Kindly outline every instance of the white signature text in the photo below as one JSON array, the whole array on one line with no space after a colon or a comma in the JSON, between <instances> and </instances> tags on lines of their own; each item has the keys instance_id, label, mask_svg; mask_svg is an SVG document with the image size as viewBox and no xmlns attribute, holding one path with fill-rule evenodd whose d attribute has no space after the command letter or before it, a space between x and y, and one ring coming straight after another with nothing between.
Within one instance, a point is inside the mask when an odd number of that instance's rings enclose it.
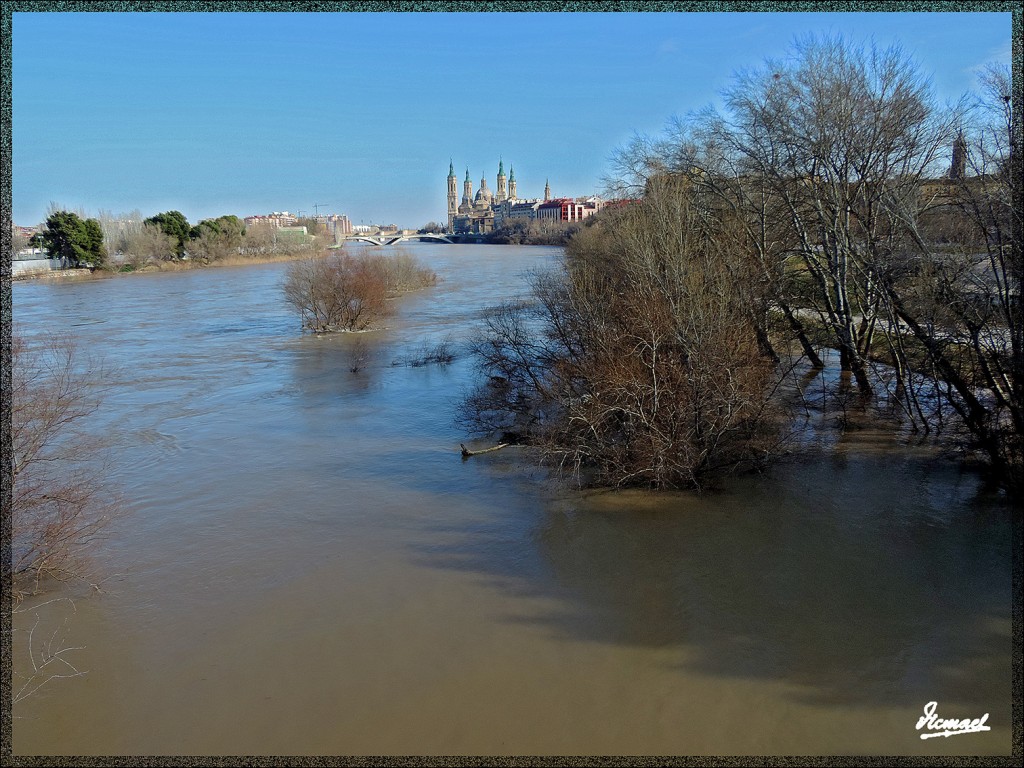
<instances>
[{"instance_id":1,"label":"white signature text","mask_svg":"<svg viewBox=\"0 0 1024 768\"><path fill-rule=\"evenodd\" d=\"M992 730L985 724L990 714L986 713L979 718L971 719L942 719L938 717L937 712L938 703L933 701L924 706L924 715L918 719L916 728L920 730L935 731L922 733L920 738L925 739L942 736L943 737Z\"/></svg>"}]
</instances>

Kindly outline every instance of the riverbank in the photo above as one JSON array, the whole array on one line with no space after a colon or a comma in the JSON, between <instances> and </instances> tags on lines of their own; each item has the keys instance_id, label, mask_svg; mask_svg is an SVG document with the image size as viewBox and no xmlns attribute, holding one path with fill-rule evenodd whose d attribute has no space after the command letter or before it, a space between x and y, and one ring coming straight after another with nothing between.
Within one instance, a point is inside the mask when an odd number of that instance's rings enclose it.
<instances>
[{"instance_id":1,"label":"riverbank","mask_svg":"<svg viewBox=\"0 0 1024 768\"><path fill-rule=\"evenodd\" d=\"M93 271L86 268L73 268L71 269L28 271L11 275L12 282L24 282L40 280L76 280L89 279L93 277Z\"/></svg>"},{"instance_id":2,"label":"riverbank","mask_svg":"<svg viewBox=\"0 0 1024 768\"><path fill-rule=\"evenodd\" d=\"M12 281L57 280L76 280L105 279L132 275L180 272L221 267L235 267L249 265L294 261L312 255L307 252L292 254L274 254L255 256L237 256L206 263L188 260L180 260L149 263L138 269L102 269L74 268L59 270L35 271L12 275Z\"/></svg>"}]
</instances>

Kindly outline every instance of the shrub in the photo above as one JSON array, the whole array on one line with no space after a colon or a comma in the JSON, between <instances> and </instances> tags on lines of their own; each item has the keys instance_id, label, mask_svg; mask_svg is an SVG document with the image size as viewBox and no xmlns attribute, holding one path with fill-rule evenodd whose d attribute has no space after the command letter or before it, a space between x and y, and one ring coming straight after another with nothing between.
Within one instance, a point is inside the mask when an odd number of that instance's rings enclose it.
<instances>
[{"instance_id":1,"label":"shrub","mask_svg":"<svg viewBox=\"0 0 1024 768\"><path fill-rule=\"evenodd\" d=\"M437 277L432 271L421 266L416 259L405 253L389 256L366 254L355 257L339 251L326 255L322 254L296 262L289 267L284 288L286 300L299 310L304 328L319 333L334 331L357 331L365 329L392 311L387 299L400 293L419 289L436 283Z\"/></svg>"},{"instance_id":2,"label":"shrub","mask_svg":"<svg viewBox=\"0 0 1024 768\"><path fill-rule=\"evenodd\" d=\"M388 295L392 296L402 293L419 290L437 283L437 275L431 270L422 266L416 258L407 252L401 250L393 254L387 255L376 254L363 256L368 268L375 272L385 284Z\"/></svg>"},{"instance_id":3,"label":"shrub","mask_svg":"<svg viewBox=\"0 0 1024 768\"><path fill-rule=\"evenodd\" d=\"M749 307L754 279L734 252L728 231L703 231L702 211L680 195L657 195L616 218L615 227L600 231L595 227L569 245L563 269L534 277L532 302L502 305L491 316L473 351L487 380L463 403L462 421L475 431L494 432L540 447L545 458L599 485L700 488L716 473L759 463L769 456L777 433L772 396L782 373L761 347Z\"/></svg>"},{"instance_id":4,"label":"shrub","mask_svg":"<svg viewBox=\"0 0 1024 768\"><path fill-rule=\"evenodd\" d=\"M303 327L318 333L341 330L348 331L362 330L388 312L386 285L378 272L370 268L365 261L343 254L330 254L311 257L294 263L289 268L284 288L286 299L300 311Z\"/></svg>"}]
</instances>

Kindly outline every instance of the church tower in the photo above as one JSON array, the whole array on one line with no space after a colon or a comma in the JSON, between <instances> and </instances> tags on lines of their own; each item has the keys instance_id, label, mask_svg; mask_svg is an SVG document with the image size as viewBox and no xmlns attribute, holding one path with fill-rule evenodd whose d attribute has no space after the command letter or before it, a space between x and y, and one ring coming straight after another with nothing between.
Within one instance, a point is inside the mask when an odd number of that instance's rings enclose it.
<instances>
[{"instance_id":1,"label":"church tower","mask_svg":"<svg viewBox=\"0 0 1024 768\"><path fill-rule=\"evenodd\" d=\"M503 168L503 161L499 159L499 167L497 177L496 193L495 202L502 202L509 198L508 197L506 181L506 177Z\"/></svg>"},{"instance_id":2,"label":"church tower","mask_svg":"<svg viewBox=\"0 0 1024 768\"><path fill-rule=\"evenodd\" d=\"M513 199L517 198L516 182L514 174L514 169L510 165L509 180L508 178L509 188L509 198Z\"/></svg>"},{"instance_id":3,"label":"church tower","mask_svg":"<svg viewBox=\"0 0 1024 768\"><path fill-rule=\"evenodd\" d=\"M464 193L462 201L462 204L467 210L471 208L473 204L472 193L472 184L469 173L468 167L467 167L465 180L464 181Z\"/></svg>"},{"instance_id":4,"label":"church tower","mask_svg":"<svg viewBox=\"0 0 1024 768\"><path fill-rule=\"evenodd\" d=\"M458 199L457 198L457 181L453 166L453 162L450 161L450 168L447 180L447 192L448 232L453 232L454 219L457 212Z\"/></svg>"},{"instance_id":5,"label":"church tower","mask_svg":"<svg viewBox=\"0 0 1024 768\"><path fill-rule=\"evenodd\" d=\"M963 180L966 171L967 145L962 133L960 133L954 144L953 148L952 161L949 173L949 178L954 181L958 181Z\"/></svg>"},{"instance_id":6,"label":"church tower","mask_svg":"<svg viewBox=\"0 0 1024 768\"><path fill-rule=\"evenodd\" d=\"M550 201L551 197L551 193L549 184L547 179L546 182L544 192L544 202Z\"/></svg>"}]
</instances>

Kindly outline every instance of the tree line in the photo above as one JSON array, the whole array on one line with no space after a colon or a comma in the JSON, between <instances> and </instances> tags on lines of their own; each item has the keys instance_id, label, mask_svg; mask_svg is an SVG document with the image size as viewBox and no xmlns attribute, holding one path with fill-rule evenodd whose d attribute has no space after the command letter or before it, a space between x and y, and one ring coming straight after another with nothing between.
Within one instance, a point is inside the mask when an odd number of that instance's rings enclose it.
<instances>
[{"instance_id":1,"label":"tree line","mask_svg":"<svg viewBox=\"0 0 1024 768\"><path fill-rule=\"evenodd\" d=\"M463 403L463 420L476 431L500 431L541 447L546 458L603 484L698 488L716 474L769 460L803 388L798 375L822 370L833 356L841 375L824 380L833 397L888 416L893 424L917 433L950 435L966 452L983 456L1004 480L1020 484L1024 419L1022 357L1019 124L1014 117L1009 67L988 67L978 92L952 105L939 105L927 78L899 48L862 48L835 38L808 38L794 45L791 57L736 76L724 94L724 106L677 120L662 138L638 138L616 154L611 194L638 201L590 219L568 242L564 262L555 273L536 275L530 301L501 306L474 347L486 382Z\"/></svg>"},{"instance_id":2,"label":"tree line","mask_svg":"<svg viewBox=\"0 0 1024 768\"><path fill-rule=\"evenodd\" d=\"M203 219L193 226L181 212L174 210L159 213L144 219L137 211L120 218L101 211L99 218L87 218L83 212L65 210L53 203L37 241L50 258L59 259L68 266L131 271L150 265L187 258L196 264L208 264L231 257L293 255L309 248L315 240L321 243L334 240L325 225L312 219L299 219L296 226L306 226L307 237L290 232L283 233L268 224L248 228L235 214ZM17 250L29 243L18 241L12 244Z\"/></svg>"},{"instance_id":3,"label":"tree line","mask_svg":"<svg viewBox=\"0 0 1024 768\"><path fill-rule=\"evenodd\" d=\"M482 237L483 242L492 244L515 245L551 245L560 246L565 245L581 226L578 222L566 222L554 220L542 220L522 218L506 219ZM430 221L417 231L421 234L430 233L444 234L447 228L441 223Z\"/></svg>"}]
</instances>

